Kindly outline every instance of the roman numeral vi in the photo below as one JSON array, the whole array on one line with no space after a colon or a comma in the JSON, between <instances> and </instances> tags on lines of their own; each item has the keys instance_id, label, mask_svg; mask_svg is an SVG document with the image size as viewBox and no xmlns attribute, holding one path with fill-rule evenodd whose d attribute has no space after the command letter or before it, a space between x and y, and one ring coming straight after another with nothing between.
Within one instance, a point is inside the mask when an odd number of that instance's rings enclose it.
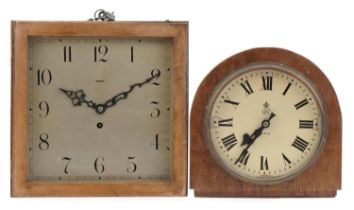
<instances>
[{"instance_id":1,"label":"roman numeral vi","mask_svg":"<svg viewBox=\"0 0 354 210\"><path fill-rule=\"evenodd\" d=\"M268 164L268 162L267 157L261 156L260 157L260 170L268 170L269 169Z\"/></svg>"}]
</instances>

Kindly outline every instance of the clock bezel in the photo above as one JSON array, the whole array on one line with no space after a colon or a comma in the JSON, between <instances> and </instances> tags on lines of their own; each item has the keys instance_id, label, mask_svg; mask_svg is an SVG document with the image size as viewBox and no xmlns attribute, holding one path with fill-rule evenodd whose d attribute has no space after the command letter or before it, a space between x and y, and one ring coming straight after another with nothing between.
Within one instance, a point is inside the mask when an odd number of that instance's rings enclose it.
<instances>
[{"instance_id":1,"label":"clock bezel","mask_svg":"<svg viewBox=\"0 0 354 210\"><path fill-rule=\"evenodd\" d=\"M290 180L301 174L316 161L326 141L327 133L327 121L326 108L323 103L322 97L316 88L306 76L292 67L272 62L256 62L246 65L234 70L227 75L216 85L209 98L206 107L204 115L204 131L206 134L205 141L208 149L217 163L226 171L231 175L241 180L255 184L260 184L267 185L278 184L282 182ZM229 168L216 151L210 135L210 118L213 107L217 98L227 85L238 77L250 72L255 72L258 70L272 70L285 73L295 78L304 84L315 97L315 101L320 109L321 121L321 135L319 139L319 143L313 155L306 162L304 166L286 176L281 176L273 178L265 179L254 177L248 177L237 172Z\"/></svg>"},{"instance_id":2,"label":"clock bezel","mask_svg":"<svg viewBox=\"0 0 354 210\"><path fill-rule=\"evenodd\" d=\"M11 196L130 196L186 196L187 180L186 182L187 172L186 168L187 158L187 110L188 102L187 98L188 58L188 22L127 22L123 21L117 22L98 22L90 21L84 22L80 21L74 22L40 22L12 21L12 84L11 107ZM143 38L161 38L172 39L172 49L171 93L171 143L171 168L170 179L165 181L149 180L126 180L97 182L93 181L62 181L58 182L44 181L27 181L26 171L27 167L27 133L28 129L27 118L28 113L27 76L28 56L28 44L29 38L34 36L57 37L61 36L74 37L89 37L130 38L134 39Z\"/></svg>"}]
</instances>

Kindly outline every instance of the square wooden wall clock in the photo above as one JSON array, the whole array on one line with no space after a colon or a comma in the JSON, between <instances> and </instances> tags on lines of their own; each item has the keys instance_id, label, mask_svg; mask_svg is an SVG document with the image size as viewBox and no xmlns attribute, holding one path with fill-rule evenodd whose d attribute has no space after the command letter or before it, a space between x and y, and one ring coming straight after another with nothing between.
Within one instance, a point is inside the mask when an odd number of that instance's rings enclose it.
<instances>
[{"instance_id":1,"label":"square wooden wall clock","mask_svg":"<svg viewBox=\"0 0 354 210\"><path fill-rule=\"evenodd\" d=\"M188 22L99 22L95 21L79 22L14 22L12 24L12 82L11 127L11 196L186 196L187 176L187 64Z\"/></svg>"},{"instance_id":2,"label":"square wooden wall clock","mask_svg":"<svg viewBox=\"0 0 354 210\"><path fill-rule=\"evenodd\" d=\"M341 187L341 114L339 104L334 90L330 82L320 69L310 61L302 56L288 50L276 48L257 48L244 51L234 55L217 65L201 83L194 99L191 115L191 132L190 136L191 148L191 188L195 190L196 196L259 197L295 197L334 196Z\"/></svg>"}]
</instances>

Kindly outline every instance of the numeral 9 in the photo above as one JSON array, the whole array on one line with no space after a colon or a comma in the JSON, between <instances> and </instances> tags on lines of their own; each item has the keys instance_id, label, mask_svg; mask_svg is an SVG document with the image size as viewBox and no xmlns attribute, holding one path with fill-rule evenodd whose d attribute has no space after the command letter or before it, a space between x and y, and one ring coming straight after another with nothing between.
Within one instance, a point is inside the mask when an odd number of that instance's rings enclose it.
<instances>
[{"instance_id":1,"label":"numeral 9","mask_svg":"<svg viewBox=\"0 0 354 210\"><path fill-rule=\"evenodd\" d=\"M49 106L47 102L45 101L41 101L38 106L39 110L43 112L41 113L39 113L39 116L42 118L46 118L44 117L48 116L49 112Z\"/></svg>"}]
</instances>

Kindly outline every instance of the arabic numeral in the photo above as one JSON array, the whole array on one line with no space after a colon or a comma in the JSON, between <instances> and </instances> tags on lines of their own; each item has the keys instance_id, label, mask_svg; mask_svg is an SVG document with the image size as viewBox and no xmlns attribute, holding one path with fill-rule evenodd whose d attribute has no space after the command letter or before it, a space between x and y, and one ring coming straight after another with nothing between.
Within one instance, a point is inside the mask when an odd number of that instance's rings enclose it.
<instances>
[{"instance_id":1,"label":"arabic numeral","mask_svg":"<svg viewBox=\"0 0 354 210\"><path fill-rule=\"evenodd\" d=\"M128 163L127 172L131 174L136 172L137 168L137 166L135 162L132 160L135 160L135 156L129 156L128 158L127 165Z\"/></svg>"},{"instance_id":2,"label":"arabic numeral","mask_svg":"<svg viewBox=\"0 0 354 210\"><path fill-rule=\"evenodd\" d=\"M72 60L71 51L72 53L71 48L71 46L64 46L63 51L64 62L71 62Z\"/></svg>"},{"instance_id":3,"label":"arabic numeral","mask_svg":"<svg viewBox=\"0 0 354 210\"><path fill-rule=\"evenodd\" d=\"M105 168L103 164L104 160L104 157L100 156L96 158L94 162L94 167L95 171L99 174L102 174L104 172Z\"/></svg>"},{"instance_id":4,"label":"arabic numeral","mask_svg":"<svg viewBox=\"0 0 354 210\"><path fill-rule=\"evenodd\" d=\"M47 133L41 133L39 136L40 143L39 144L39 149L43 151L48 150L49 146L49 142L48 141L49 137Z\"/></svg>"},{"instance_id":5,"label":"arabic numeral","mask_svg":"<svg viewBox=\"0 0 354 210\"><path fill-rule=\"evenodd\" d=\"M94 61L95 63L100 62L107 62L107 59L103 58L107 55L108 51L108 47L105 45L101 45L99 46L95 46L94 49Z\"/></svg>"},{"instance_id":6,"label":"arabic numeral","mask_svg":"<svg viewBox=\"0 0 354 210\"><path fill-rule=\"evenodd\" d=\"M160 116L161 112L158 106L159 104L159 102L155 101L153 101L149 104L152 104L154 106L152 111L150 113L150 117L152 118L156 118Z\"/></svg>"},{"instance_id":7,"label":"arabic numeral","mask_svg":"<svg viewBox=\"0 0 354 210\"><path fill-rule=\"evenodd\" d=\"M42 69L44 70L38 69L37 72L37 84L38 86L42 85L46 85L46 86L50 84L52 80L52 75L50 70L48 69Z\"/></svg>"},{"instance_id":8,"label":"arabic numeral","mask_svg":"<svg viewBox=\"0 0 354 210\"><path fill-rule=\"evenodd\" d=\"M155 148L155 150L158 150L159 148L159 138L158 134L156 134L154 139L153 140L153 141L149 144Z\"/></svg>"},{"instance_id":9,"label":"arabic numeral","mask_svg":"<svg viewBox=\"0 0 354 210\"><path fill-rule=\"evenodd\" d=\"M68 167L70 162L72 158L68 157L63 157L62 159L63 161L67 161L66 165L64 169L64 173L67 174L68 174Z\"/></svg>"},{"instance_id":10,"label":"arabic numeral","mask_svg":"<svg viewBox=\"0 0 354 210\"><path fill-rule=\"evenodd\" d=\"M160 78L161 72L159 69L153 69L151 72L151 77L155 78L155 81L151 83L152 85L159 86L160 84L160 82L158 80L159 76Z\"/></svg>"},{"instance_id":11,"label":"arabic numeral","mask_svg":"<svg viewBox=\"0 0 354 210\"><path fill-rule=\"evenodd\" d=\"M39 102L38 107L41 112L40 114L39 112L39 117L44 118L48 116L49 112L49 106L47 102L45 101L40 101L40 104Z\"/></svg>"}]
</instances>

